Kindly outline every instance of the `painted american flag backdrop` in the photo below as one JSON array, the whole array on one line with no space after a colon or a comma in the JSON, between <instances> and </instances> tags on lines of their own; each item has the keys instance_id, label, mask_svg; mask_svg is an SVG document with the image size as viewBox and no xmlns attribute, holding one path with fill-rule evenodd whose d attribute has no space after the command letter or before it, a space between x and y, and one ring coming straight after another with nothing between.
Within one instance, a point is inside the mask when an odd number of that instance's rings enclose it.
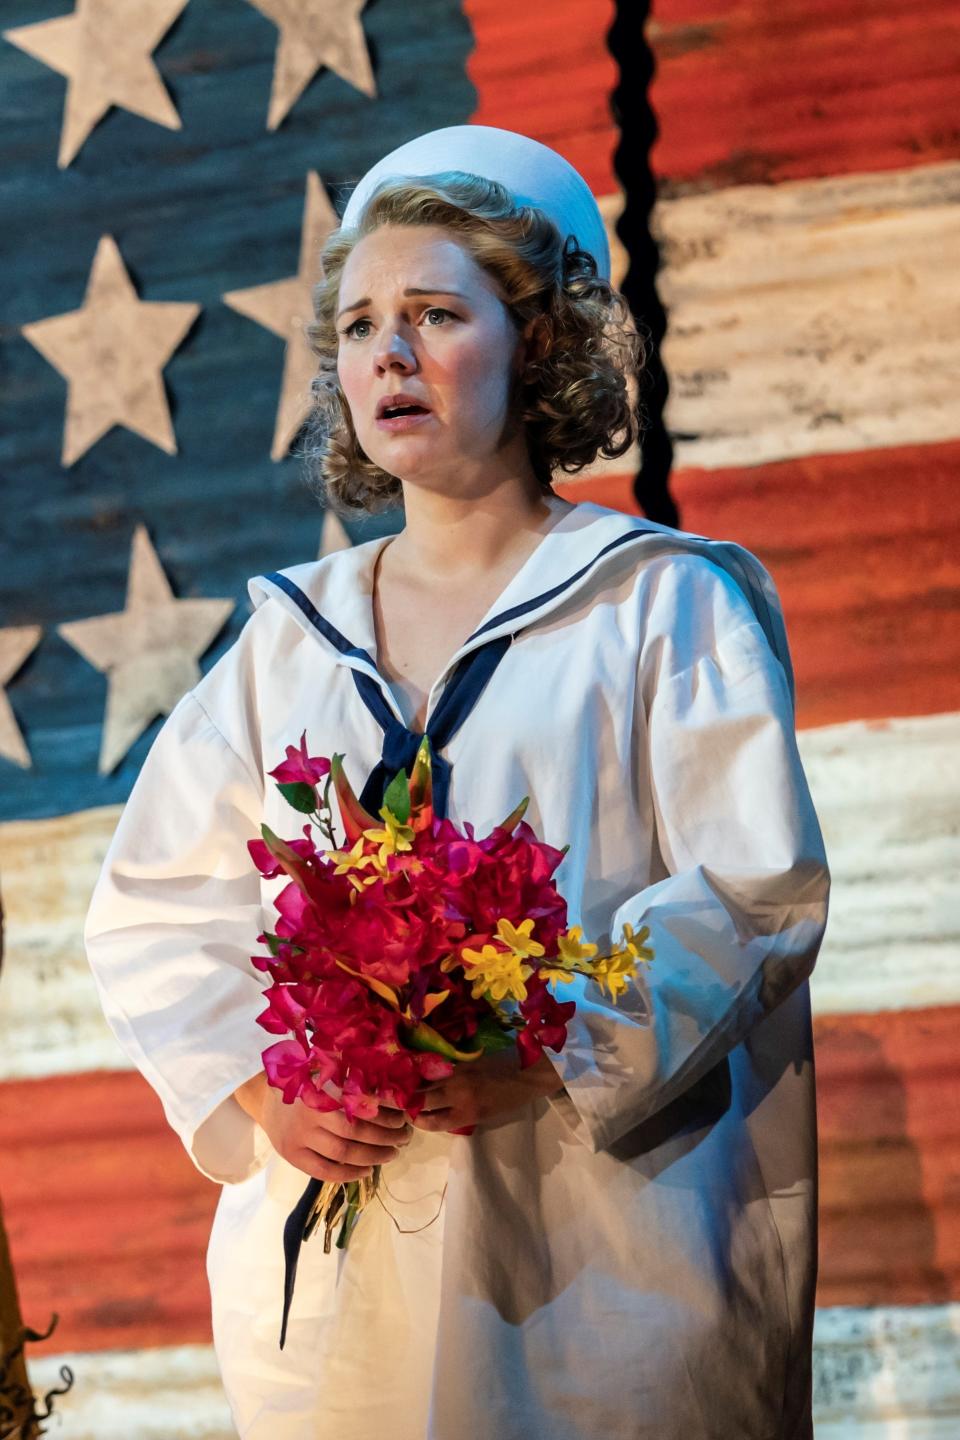
<instances>
[{"instance_id":1,"label":"painted american flag backdrop","mask_svg":"<svg viewBox=\"0 0 960 1440\"><path fill-rule=\"evenodd\" d=\"M59 1311L55 1336L29 1353L34 1389L44 1391L66 1359L77 1381L56 1406L65 1440L231 1435L212 1355L203 1254L217 1190L191 1167L148 1088L106 1031L80 945L82 919L103 851L165 707L233 641L246 615L245 578L396 527L386 516L344 528L307 493L295 445L310 368L301 337L316 253L352 183L387 150L432 127L469 122L514 128L558 148L586 177L608 221L615 275L639 315L665 327L639 482L634 455L556 488L635 512L748 545L770 568L783 596L797 673L799 739L835 876L830 923L814 979L821 1164L821 1255L816 1336L816 1415L819 1440L952 1440L960 1431L960 1128L954 1036L960 1023L958 804L960 797L960 403L960 18L947 0L661 0L649 7L611 0L303 0L300 33L266 0L6 0L0 49L0 263L0 687L0 884L7 930L0 998L0 1191L25 1321L41 1329Z\"/></svg>"}]
</instances>

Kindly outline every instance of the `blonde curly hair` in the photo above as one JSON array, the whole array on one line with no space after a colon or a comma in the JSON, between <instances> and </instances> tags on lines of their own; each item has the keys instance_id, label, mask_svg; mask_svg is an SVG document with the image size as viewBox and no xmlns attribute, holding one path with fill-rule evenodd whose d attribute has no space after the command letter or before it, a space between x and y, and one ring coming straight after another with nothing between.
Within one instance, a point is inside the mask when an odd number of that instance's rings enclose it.
<instances>
[{"instance_id":1,"label":"blonde curly hair","mask_svg":"<svg viewBox=\"0 0 960 1440\"><path fill-rule=\"evenodd\" d=\"M620 458L639 436L639 409L630 392L646 360L646 347L620 293L598 274L595 260L537 207L517 205L509 191L496 181L461 171L447 171L425 177L384 180L373 192L355 226L333 231L322 249L322 277L313 292L314 320L304 331L319 365L311 383L312 402L302 451L310 480L325 504L343 517L374 514L402 503L402 482L375 464L360 447L337 373L338 333L336 323L341 278L346 260L359 240L384 224L445 226L499 286L499 292L518 332L537 316L546 337L544 353L530 361L512 388L511 415L523 421L532 468L543 492L551 494L553 473L575 474L600 456Z\"/></svg>"}]
</instances>

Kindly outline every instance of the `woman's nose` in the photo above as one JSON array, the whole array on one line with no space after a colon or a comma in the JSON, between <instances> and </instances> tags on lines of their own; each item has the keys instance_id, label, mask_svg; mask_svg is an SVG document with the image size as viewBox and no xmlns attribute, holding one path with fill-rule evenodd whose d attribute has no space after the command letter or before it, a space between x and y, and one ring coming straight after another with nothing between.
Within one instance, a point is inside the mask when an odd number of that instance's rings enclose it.
<instances>
[{"instance_id":1,"label":"woman's nose","mask_svg":"<svg viewBox=\"0 0 960 1440\"><path fill-rule=\"evenodd\" d=\"M416 358L411 346L399 327L388 328L383 331L379 344L375 348L375 364L380 371L393 368L412 369L416 364Z\"/></svg>"}]
</instances>

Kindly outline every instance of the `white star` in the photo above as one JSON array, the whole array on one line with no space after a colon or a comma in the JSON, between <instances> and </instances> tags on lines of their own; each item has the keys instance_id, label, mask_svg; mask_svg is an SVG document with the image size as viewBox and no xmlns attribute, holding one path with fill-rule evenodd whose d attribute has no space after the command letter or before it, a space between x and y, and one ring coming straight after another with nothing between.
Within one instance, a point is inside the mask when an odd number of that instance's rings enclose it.
<instances>
[{"instance_id":1,"label":"white star","mask_svg":"<svg viewBox=\"0 0 960 1440\"><path fill-rule=\"evenodd\" d=\"M3 687L18 671L39 642L43 627L31 625L0 629L0 755L12 761L23 768L31 768L31 759Z\"/></svg>"},{"instance_id":2,"label":"white star","mask_svg":"<svg viewBox=\"0 0 960 1440\"><path fill-rule=\"evenodd\" d=\"M187 4L185 0L98 0L78 0L74 13L2 32L11 43L68 78L58 166L65 169L111 106L117 106L171 129L181 129L180 119L150 54Z\"/></svg>"},{"instance_id":3,"label":"white star","mask_svg":"<svg viewBox=\"0 0 960 1440\"><path fill-rule=\"evenodd\" d=\"M338 515L331 509L324 509L323 516L321 542L317 557L318 561L328 555L338 551L352 548L352 542Z\"/></svg>"},{"instance_id":4,"label":"white star","mask_svg":"<svg viewBox=\"0 0 960 1440\"><path fill-rule=\"evenodd\" d=\"M339 222L317 172L309 171L301 232L298 271L296 275L261 285L222 294L224 303L284 339L286 343L280 399L276 416L271 458L275 461L283 459L304 422L311 406L310 383L316 369L316 361L305 334L305 326L313 316L312 289L319 279L319 255L324 241Z\"/></svg>"},{"instance_id":5,"label":"white star","mask_svg":"<svg viewBox=\"0 0 960 1440\"><path fill-rule=\"evenodd\" d=\"M127 272L118 247L110 235L103 235L98 243L82 308L20 326L23 336L69 381L61 463L70 466L115 425L123 425L170 454L178 453L161 371L200 313L200 305L184 302L141 302Z\"/></svg>"},{"instance_id":6,"label":"white star","mask_svg":"<svg viewBox=\"0 0 960 1440\"><path fill-rule=\"evenodd\" d=\"M108 689L98 773L109 774L157 715L169 714L182 696L200 680L199 660L235 608L234 601L221 599L176 600L143 525L138 525L133 540L126 602L124 611L60 625L57 630L87 661L108 676Z\"/></svg>"},{"instance_id":7,"label":"white star","mask_svg":"<svg viewBox=\"0 0 960 1440\"><path fill-rule=\"evenodd\" d=\"M370 98L376 97L376 88L359 14L367 0L248 0L280 28L267 125L269 131L277 128L321 66L326 66Z\"/></svg>"}]
</instances>

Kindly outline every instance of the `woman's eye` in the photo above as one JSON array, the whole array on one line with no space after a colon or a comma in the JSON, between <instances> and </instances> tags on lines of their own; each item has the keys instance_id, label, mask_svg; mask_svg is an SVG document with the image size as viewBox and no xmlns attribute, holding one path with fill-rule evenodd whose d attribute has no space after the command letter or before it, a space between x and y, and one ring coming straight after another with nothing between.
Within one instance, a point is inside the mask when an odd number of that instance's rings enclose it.
<instances>
[{"instance_id":1,"label":"woman's eye","mask_svg":"<svg viewBox=\"0 0 960 1440\"><path fill-rule=\"evenodd\" d=\"M367 318L359 318L347 326L340 332L346 336L358 339L368 338L366 334L357 335L357 326L368 326L372 323ZM454 318L453 313L443 307L428 307L423 313L425 321L431 316L436 314ZM431 322L430 328L443 328Z\"/></svg>"}]
</instances>

